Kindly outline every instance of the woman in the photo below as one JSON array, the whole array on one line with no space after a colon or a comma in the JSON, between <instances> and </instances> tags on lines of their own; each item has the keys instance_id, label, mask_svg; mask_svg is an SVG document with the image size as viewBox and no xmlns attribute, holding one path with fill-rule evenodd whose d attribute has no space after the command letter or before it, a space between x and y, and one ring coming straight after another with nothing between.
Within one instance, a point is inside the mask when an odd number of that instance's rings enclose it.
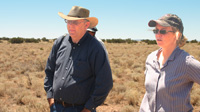
<instances>
[{"instance_id":1,"label":"woman","mask_svg":"<svg viewBox=\"0 0 200 112\"><path fill-rule=\"evenodd\" d=\"M157 43L157 45L161 48L151 53L148 57L146 61L145 80L146 93L145 94L140 107L140 112L192 112L193 109L190 103L190 91L192 87L194 82L200 84L200 62L183 50L179 48L184 45L187 40L183 34L183 25L181 19L177 15L173 14L167 14L157 20L151 20L148 25L151 27L155 27L154 31Z\"/></svg>"}]
</instances>

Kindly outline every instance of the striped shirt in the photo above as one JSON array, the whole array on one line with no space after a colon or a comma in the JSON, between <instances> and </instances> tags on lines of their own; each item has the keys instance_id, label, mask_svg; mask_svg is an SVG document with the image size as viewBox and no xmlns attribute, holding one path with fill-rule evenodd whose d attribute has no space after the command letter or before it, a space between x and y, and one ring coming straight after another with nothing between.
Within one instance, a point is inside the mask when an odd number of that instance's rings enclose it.
<instances>
[{"instance_id":1,"label":"striped shirt","mask_svg":"<svg viewBox=\"0 0 200 112\"><path fill-rule=\"evenodd\" d=\"M162 68L159 67L159 63L157 59L157 55L162 49L155 51L148 56L146 61L145 80L146 93L145 94L140 107L140 112L192 112L193 108L190 102L190 91L192 87L194 82L200 84L200 62L195 59L190 55L186 52L178 47L177 47L170 56Z\"/></svg>"}]
</instances>

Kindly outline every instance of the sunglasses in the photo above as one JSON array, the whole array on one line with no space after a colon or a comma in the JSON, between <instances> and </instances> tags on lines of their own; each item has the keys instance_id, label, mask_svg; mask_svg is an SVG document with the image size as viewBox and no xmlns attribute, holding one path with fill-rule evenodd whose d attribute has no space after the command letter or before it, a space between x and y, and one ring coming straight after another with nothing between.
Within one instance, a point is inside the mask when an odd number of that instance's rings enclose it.
<instances>
[{"instance_id":1,"label":"sunglasses","mask_svg":"<svg viewBox=\"0 0 200 112\"><path fill-rule=\"evenodd\" d=\"M161 30L155 29L153 30L154 34L158 34L158 32L161 34L165 34L169 32L173 32L175 31L171 31Z\"/></svg>"},{"instance_id":2,"label":"sunglasses","mask_svg":"<svg viewBox=\"0 0 200 112\"><path fill-rule=\"evenodd\" d=\"M65 20L67 19L64 20L67 24L72 25L78 25L83 22L85 21L78 22L80 21L74 20Z\"/></svg>"}]
</instances>

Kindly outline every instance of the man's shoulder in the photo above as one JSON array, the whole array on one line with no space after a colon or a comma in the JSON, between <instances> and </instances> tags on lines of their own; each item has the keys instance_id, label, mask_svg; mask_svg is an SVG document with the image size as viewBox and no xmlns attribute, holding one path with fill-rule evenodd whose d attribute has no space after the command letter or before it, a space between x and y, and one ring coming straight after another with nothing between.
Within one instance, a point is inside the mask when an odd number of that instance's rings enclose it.
<instances>
[{"instance_id":1,"label":"man's shoulder","mask_svg":"<svg viewBox=\"0 0 200 112\"><path fill-rule=\"evenodd\" d=\"M99 48L100 47L101 49L103 42L104 41L100 41L102 40L95 38L97 37L93 37L91 40L91 44L94 46Z\"/></svg>"},{"instance_id":2,"label":"man's shoulder","mask_svg":"<svg viewBox=\"0 0 200 112\"><path fill-rule=\"evenodd\" d=\"M65 34L61 36L56 39L56 40L58 43L61 42L64 38L66 38L64 39L69 38L69 34Z\"/></svg>"}]
</instances>

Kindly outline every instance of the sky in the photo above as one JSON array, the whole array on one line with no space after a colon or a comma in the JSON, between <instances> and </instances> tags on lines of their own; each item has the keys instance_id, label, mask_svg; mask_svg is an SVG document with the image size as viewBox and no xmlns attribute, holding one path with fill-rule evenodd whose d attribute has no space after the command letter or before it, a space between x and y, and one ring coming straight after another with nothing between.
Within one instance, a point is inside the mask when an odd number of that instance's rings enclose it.
<instances>
[{"instance_id":1,"label":"sky","mask_svg":"<svg viewBox=\"0 0 200 112\"><path fill-rule=\"evenodd\" d=\"M200 41L200 5L200 0L137 0L0 0L0 37L7 37L12 38L12 37L35 38L41 38L45 37L48 39L53 39L58 37L66 33L68 34L66 24L62 18L58 14L58 12L62 12L67 15L72 7L73 6L80 6L86 8L90 10L90 17L94 17L98 18L99 22L97 26L98 31L95 35L101 39L113 39L111 38L119 39L117 38L125 39L130 38L134 40L143 39L155 39L155 36L152 31L152 28L148 27L148 23L151 19L155 20L168 13L176 14L182 19L184 27L184 34L190 41L195 39Z\"/></svg>"}]
</instances>

